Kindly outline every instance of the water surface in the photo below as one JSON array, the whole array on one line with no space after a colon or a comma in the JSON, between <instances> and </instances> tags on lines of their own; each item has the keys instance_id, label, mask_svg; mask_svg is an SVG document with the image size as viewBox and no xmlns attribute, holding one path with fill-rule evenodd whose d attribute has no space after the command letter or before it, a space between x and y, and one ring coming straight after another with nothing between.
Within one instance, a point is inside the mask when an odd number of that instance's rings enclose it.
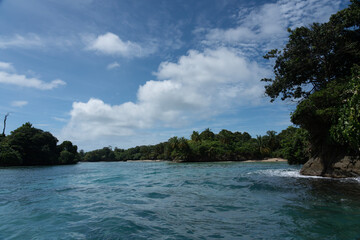
<instances>
[{"instance_id":1,"label":"water surface","mask_svg":"<svg viewBox=\"0 0 360 240\"><path fill-rule=\"evenodd\" d=\"M298 174L299 167L290 166L285 163L193 163L185 164L161 162L115 162L111 163L84 163L68 166L42 167L0 168L0 239L360 239L360 179L339 180L303 177Z\"/></svg>"}]
</instances>

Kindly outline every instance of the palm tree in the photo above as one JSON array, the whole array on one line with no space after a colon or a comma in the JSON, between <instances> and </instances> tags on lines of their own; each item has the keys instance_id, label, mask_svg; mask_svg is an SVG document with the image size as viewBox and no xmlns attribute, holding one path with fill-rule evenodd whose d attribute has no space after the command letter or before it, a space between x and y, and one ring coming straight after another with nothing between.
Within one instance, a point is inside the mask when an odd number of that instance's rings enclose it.
<instances>
[{"instance_id":1,"label":"palm tree","mask_svg":"<svg viewBox=\"0 0 360 240\"><path fill-rule=\"evenodd\" d=\"M197 142L201 140L200 137L200 135L198 131L193 131L192 135L191 136L191 140L195 142Z\"/></svg>"},{"instance_id":2,"label":"palm tree","mask_svg":"<svg viewBox=\"0 0 360 240\"><path fill-rule=\"evenodd\" d=\"M276 131L267 131L268 141L268 146L271 150L275 150L278 146L279 142L277 138Z\"/></svg>"}]
</instances>

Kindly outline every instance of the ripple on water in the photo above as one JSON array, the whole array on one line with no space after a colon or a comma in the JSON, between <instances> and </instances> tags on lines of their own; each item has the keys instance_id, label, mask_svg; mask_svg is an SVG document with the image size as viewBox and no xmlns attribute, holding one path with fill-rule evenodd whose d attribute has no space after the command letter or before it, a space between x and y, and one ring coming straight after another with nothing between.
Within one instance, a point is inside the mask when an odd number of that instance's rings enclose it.
<instances>
[{"instance_id":1,"label":"ripple on water","mask_svg":"<svg viewBox=\"0 0 360 240\"><path fill-rule=\"evenodd\" d=\"M42 168L0 169L0 239L215 239L219 238L230 239L358 239L357 225L360 221L360 179L338 180L301 176L298 167L281 163L271 164L253 164L229 163L223 164L205 163L197 164L155 163L83 163L73 166L64 166L57 168Z\"/></svg>"},{"instance_id":2,"label":"ripple on water","mask_svg":"<svg viewBox=\"0 0 360 240\"><path fill-rule=\"evenodd\" d=\"M145 197L153 199L164 199L169 197L172 195L155 192L152 192L150 193L144 194Z\"/></svg>"},{"instance_id":3,"label":"ripple on water","mask_svg":"<svg viewBox=\"0 0 360 240\"><path fill-rule=\"evenodd\" d=\"M116 176L112 177L100 178L94 180L93 182L96 183L114 183L119 182L123 180L124 180L123 176Z\"/></svg>"},{"instance_id":4,"label":"ripple on water","mask_svg":"<svg viewBox=\"0 0 360 240\"><path fill-rule=\"evenodd\" d=\"M289 169L265 169L267 170L262 170L256 171L252 173L247 173L250 174L258 174L267 176L278 177L297 178L310 179L329 180L335 181L339 181L348 182L346 181L355 182L359 182L360 184L360 177L354 178L353 177L347 178L335 178L316 176L311 176L301 175L299 170Z\"/></svg>"}]
</instances>

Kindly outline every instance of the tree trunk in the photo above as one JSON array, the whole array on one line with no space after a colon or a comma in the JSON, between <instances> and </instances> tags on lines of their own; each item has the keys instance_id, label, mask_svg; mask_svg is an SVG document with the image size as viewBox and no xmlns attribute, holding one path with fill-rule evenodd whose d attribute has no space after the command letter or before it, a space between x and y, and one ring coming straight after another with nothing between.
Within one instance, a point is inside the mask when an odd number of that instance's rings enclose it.
<instances>
[{"instance_id":1,"label":"tree trunk","mask_svg":"<svg viewBox=\"0 0 360 240\"><path fill-rule=\"evenodd\" d=\"M2 135L5 136L6 124L7 118L9 115L9 113L7 113L4 118L4 125Z\"/></svg>"}]
</instances>

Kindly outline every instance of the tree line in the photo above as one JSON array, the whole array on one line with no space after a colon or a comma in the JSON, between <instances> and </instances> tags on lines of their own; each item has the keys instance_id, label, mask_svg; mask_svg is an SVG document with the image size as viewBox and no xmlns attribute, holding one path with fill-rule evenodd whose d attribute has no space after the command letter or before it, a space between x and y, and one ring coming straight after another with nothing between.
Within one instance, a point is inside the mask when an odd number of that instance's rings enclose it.
<instances>
[{"instance_id":1,"label":"tree line","mask_svg":"<svg viewBox=\"0 0 360 240\"><path fill-rule=\"evenodd\" d=\"M58 139L54 137L51 133L33 127L31 123L25 123L6 137L4 131L0 136L0 166L20 166L43 165L51 165L72 164L76 163L80 160L80 156L77 150L77 146L72 144L70 141L65 141L58 145Z\"/></svg>"},{"instance_id":2,"label":"tree line","mask_svg":"<svg viewBox=\"0 0 360 240\"><path fill-rule=\"evenodd\" d=\"M155 145L141 146L137 146L133 148L125 149L106 147L80 154L82 161L90 162L101 161L151 160L163 160L189 162L222 161L242 161L250 159L262 159L272 157L279 157L288 159L290 164L301 164L307 161L309 156L308 151L309 147L308 134L305 130L291 126L277 134L275 131L267 131L266 135L253 138L248 132L232 132L225 129L216 134L208 128L201 132L193 131L189 139L182 137L172 137L167 141Z\"/></svg>"},{"instance_id":3,"label":"tree line","mask_svg":"<svg viewBox=\"0 0 360 240\"><path fill-rule=\"evenodd\" d=\"M78 148L69 141L65 141L58 145L58 139L54 137L51 133L33 127L31 123L26 123L17 129L12 131L10 135L0 134L0 166L20 166L72 164L82 161L90 162L107 161L148 160L162 160L192 162L219 161L241 161L251 159L262 159L270 157L279 157L288 159L290 164L301 164L307 162L309 155L309 145L308 134L305 130L291 126L277 134L275 131L267 131L266 135L253 138L248 132L232 132L225 129L216 134L208 128L201 132L193 131L189 139L182 137L172 137L167 141L155 145L139 146L127 149L106 147L84 153L83 149L78 152Z\"/></svg>"}]
</instances>

